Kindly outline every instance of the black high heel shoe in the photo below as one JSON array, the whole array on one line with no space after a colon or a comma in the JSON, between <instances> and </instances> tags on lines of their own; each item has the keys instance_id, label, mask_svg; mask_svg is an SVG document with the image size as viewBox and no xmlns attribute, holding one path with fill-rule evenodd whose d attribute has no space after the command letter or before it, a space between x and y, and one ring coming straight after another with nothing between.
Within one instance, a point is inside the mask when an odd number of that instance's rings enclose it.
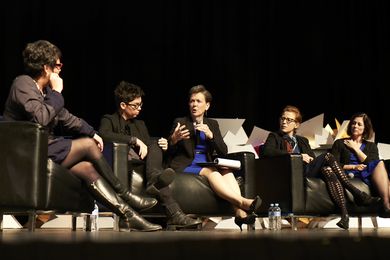
<instances>
[{"instance_id":1,"label":"black high heel shoe","mask_svg":"<svg viewBox=\"0 0 390 260\"><path fill-rule=\"evenodd\" d=\"M255 224L255 222L257 215L253 214L250 214L243 218L239 217L235 217L234 221L236 225L238 225L241 231L242 231L242 225L244 224L251 225Z\"/></svg>"},{"instance_id":2,"label":"black high heel shoe","mask_svg":"<svg viewBox=\"0 0 390 260\"><path fill-rule=\"evenodd\" d=\"M249 216L250 215L255 214L255 216L258 209L261 205L262 203L262 199L257 195L254 199L254 200L251 204L247 212Z\"/></svg>"}]
</instances>

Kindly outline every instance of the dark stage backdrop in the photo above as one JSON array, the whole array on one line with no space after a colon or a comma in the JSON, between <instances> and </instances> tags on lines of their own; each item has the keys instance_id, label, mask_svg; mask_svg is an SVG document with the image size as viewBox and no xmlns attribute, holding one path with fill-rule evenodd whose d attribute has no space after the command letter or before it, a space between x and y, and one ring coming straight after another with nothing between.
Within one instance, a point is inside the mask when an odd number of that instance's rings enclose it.
<instances>
[{"instance_id":1,"label":"dark stage backdrop","mask_svg":"<svg viewBox=\"0 0 390 260\"><path fill-rule=\"evenodd\" d=\"M56 44L62 50L64 67L62 73L65 86L63 93L67 109L98 127L102 114L114 112L113 91L116 84L123 79L137 84L144 88L146 95L141 117L146 121L153 136L167 135L174 117L185 115L187 110L187 92L194 84L203 84L215 95L209 117L246 118L244 127L249 135L254 125L270 130L277 129L279 112L287 103L301 107L305 120L325 112L325 122L335 126L334 117L339 120L348 119L355 111L365 111L373 118L377 141L390 143L390 135L387 131L390 99L385 94L389 88L390 50L390 5L388 0L368 1L364 0L334 1L323 0L291 1L262 0L246 1L192 1L172 0L150 1L30 1L10 0L0 8L0 107L1 112L13 78L22 72L21 53L27 42L46 39Z\"/></svg>"}]
</instances>

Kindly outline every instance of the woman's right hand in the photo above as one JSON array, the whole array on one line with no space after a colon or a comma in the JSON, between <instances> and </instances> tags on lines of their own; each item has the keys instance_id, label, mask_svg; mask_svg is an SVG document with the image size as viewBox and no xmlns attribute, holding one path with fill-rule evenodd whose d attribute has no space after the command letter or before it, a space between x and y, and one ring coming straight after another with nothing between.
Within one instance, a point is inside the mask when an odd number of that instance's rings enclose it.
<instances>
[{"instance_id":1,"label":"woman's right hand","mask_svg":"<svg viewBox=\"0 0 390 260\"><path fill-rule=\"evenodd\" d=\"M139 148L139 155L141 159L143 159L147 156L148 150L148 149L144 142L143 142L139 139L137 138L136 146L140 147Z\"/></svg>"},{"instance_id":2,"label":"woman's right hand","mask_svg":"<svg viewBox=\"0 0 390 260\"><path fill-rule=\"evenodd\" d=\"M179 121L174 131L171 136L171 140L172 144L175 144L180 141L184 139L189 139L190 137L190 133L188 129L187 130L185 125L180 125Z\"/></svg>"},{"instance_id":3,"label":"woman's right hand","mask_svg":"<svg viewBox=\"0 0 390 260\"><path fill-rule=\"evenodd\" d=\"M314 158L310 156L307 154L301 154L302 156L302 160L307 163L311 163L309 162L313 161Z\"/></svg>"},{"instance_id":4,"label":"woman's right hand","mask_svg":"<svg viewBox=\"0 0 390 260\"><path fill-rule=\"evenodd\" d=\"M63 88L63 79L60 77L58 73L51 73L50 76L49 83L51 88L56 91L60 93L62 92Z\"/></svg>"}]
</instances>

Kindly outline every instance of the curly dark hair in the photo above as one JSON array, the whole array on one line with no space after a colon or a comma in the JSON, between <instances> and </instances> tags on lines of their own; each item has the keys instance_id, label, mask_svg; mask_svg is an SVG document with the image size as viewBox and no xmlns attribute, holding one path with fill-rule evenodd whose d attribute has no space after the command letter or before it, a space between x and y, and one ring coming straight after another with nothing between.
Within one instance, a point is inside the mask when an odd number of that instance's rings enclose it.
<instances>
[{"instance_id":1,"label":"curly dark hair","mask_svg":"<svg viewBox=\"0 0 390 260\"><path fill-rule=\"evenodd\" d=\"M44 65L47 65L54 69L55 66L58 59L60 59L62 55L60 49L56 46L48 41L44 40L39 40L34 42L28 43L22 54L23 58L25 73L33 78L36 78L43 74L44 69Z\"/></svg>"},{"instance_id":2,"label":"curly dark hair","mask_svg":"<svg viewBox=\"0 0 390 260\"><path fill-rule=\"evenodd\" d=\"M119 108L121 102L128 103L139 97L143 97L145 94L143 90L138 86L134 84L130 83L126 81L121 81L117 86L115 89L114 93L116 106Z\"/></svg>"}]
</instances>

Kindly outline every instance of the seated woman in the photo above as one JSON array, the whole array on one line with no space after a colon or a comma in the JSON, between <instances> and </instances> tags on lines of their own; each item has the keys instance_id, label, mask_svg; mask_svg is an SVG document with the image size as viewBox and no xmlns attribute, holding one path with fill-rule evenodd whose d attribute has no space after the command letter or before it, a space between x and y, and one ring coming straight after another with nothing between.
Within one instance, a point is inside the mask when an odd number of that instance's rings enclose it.
<instances>
[{"instance_id":1,"label":"seated woman","mask_svg":"<svg viewBox=\"0 0 390 260\"><path fill-rule=\"evenodd\" d=\"M48 157L57 163L67 168L73 174L86 182L90 192L96 200L107 206L111 210L120 216L119 227L120 231L128 231L132 230L147 231L161 230L161 226L149 222L139 215L132 207L143 210L153 207L158 202L152 198L144 198L134 195L125 188L114 175L111 168L102 155L103 143L101 138L92 127L82 119L71 114L64 106L64 99L61 93L63 89L63 81L59 74L62 67L60 50L50 42L42 40L27 44L23 52L23 56L26 75L18 76L13 82L5 106L4 119L12 121L29 121L38 123L47 128L49 132L48 151ZM72 140L54 136L54 128L60 123L65 130L69 130L85 137Z\"/></svg>"},{"instance_id":2,"label":"seated woman","mask_svg":"<svg viewBox=\"0 0 390 260\"><path fill-rule=\"evenodd\" d=\"M356 113L351 118L347 127L347 134L351 137L336 140L332 147L332 153L343 169L348 174L354 177L359 178L371 188L377 191L383 202L383 212L380 213L388 217L390 216L389 192L390 186L389 180L390 176L386 169L383 161L379 159L379 152L376 144L368 140L373 136L373 128L372 123L368 115L364 113Z\"/></svg>"},{"instance_id":3,"label":"seated woman","mask_svg":"<svg viewBox=\"0 0 390 260\"><path fill-rule=\"evenodd\" d=\"M353 195L357 204L362 205L368 205L377 201L378 198L374 198L354 187L350 182L340 166L331 153L325 153L317 157L315 155L311 148L307 138L297 135L296 132L302 122L302 118L299 108L292 106L286 106L282 111L279 121L280 128L278 132L274 132L270 133L262 149L262 156L272 156L291 153L301 154L304 166L306 176L322 177L326 183L330 196L341 211L341 220L336 224L343 229L349 229L349 217L346 206L346 201L343 187L349 190Z\"/></svg>"},{"instance_id":4,"label":"seated woman","mask_svg":"<svg viewBox=\"0 0 390 260\"><path fill-rule=\"evenodd\" d=\"M175 118L169 139L169 164L177 173L181 172L187 174L197 174L206 177L215 193L222 198L230 202L235 207L235 223L242 229L242 224L254 224L256 216L256 210L261 206L261 200L258 195L253 199L242 197L239 186L232 172L228 169L218 169L214 167L201 167L196 163L211 161L214 153L222 157L227 155L227 147L223 140L217 121L206 117L205 114L210 107L212 97L209 91L202 85L198 85L191 88L189 92L189 106L190 116L178 118Z\"/></svg>"}]
</instances>

